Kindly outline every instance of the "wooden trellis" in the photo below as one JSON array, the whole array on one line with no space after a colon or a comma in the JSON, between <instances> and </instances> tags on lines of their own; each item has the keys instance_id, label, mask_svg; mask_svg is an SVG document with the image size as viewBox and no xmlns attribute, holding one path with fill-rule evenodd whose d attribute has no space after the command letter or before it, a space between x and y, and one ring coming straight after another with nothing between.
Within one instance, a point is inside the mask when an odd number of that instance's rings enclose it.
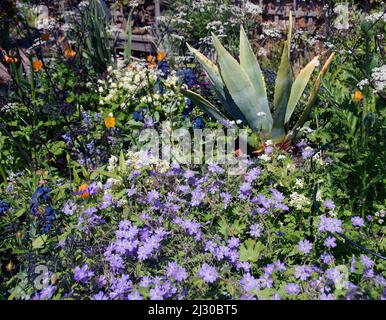
<instances>
[{"instance_id":1,"label":"wooden trellis","mask_svg":"<svg viewBox=\"0 0 386 320\"><path fill-rule=\"evenodd\" d=\"M285 23L283 22L288 19L289 13L292 10L296 22L298 27L305 28L312 28L316 26L318 20L323 20L323 1L316 1L282 0L273 0L269 1L263 0L255 0L254 2L259 4L263 9L263 14L267 19L272 21L279 26L284 27Z\"/></svg>"}]
</instances>

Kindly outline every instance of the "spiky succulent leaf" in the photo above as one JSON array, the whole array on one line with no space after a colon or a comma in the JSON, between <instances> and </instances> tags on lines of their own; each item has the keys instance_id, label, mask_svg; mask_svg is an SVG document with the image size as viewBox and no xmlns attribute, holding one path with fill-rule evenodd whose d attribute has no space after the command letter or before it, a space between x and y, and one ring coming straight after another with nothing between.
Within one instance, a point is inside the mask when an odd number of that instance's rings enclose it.
<instances>
[{"instance_id":1,"label":"spiky succulent leaf","mask_svg":"<svg viewBox=\"0 0 386 320\"><path fill-rule=\"evenodd\" d=\"M307 120L307 119L316 100L317 94L319 90L323 76L327 73L329 67L332 62L333 61L336 54L337 53L333 52L326 61L323 66L314 84L312 89L306 106L301 116L296 123L292 130L288 135L286 139L288 140L292 140L293 141L296 137L299 130Z\"/></svg>"},{"instance_id":2,"label":"spiky succulent leaf","mask_svg":"<svg viewBox=\"0 0 386 320\"><path fill-rule=\"evenodd\" d=\"M287 123L290 119L300 98L302 95L319 60L319 56L316 56L313 60L308 63L307 66L302 69L296 78L292 85L291 92L286 110L285 120L284 123Z\"/></svg>"},{"instance_id":3,"label":"spiky succulent leaf","mask_svg":"<svg viewBox=\"0 0 386 320\"><path fill-rule=\"evenodd\" d=\"M238 107L233 100L226 88L217 66L209 59L200 52L187 44L188 48L200 63L206 72L208 76L210 82L218 98L225 109L235 120L242 120L243 122L247 122L245 118Z\"/></svg>"},{"instance_id":4,"label":"spiky succulent leaf","mask_svg":"<svg viewBox=\"0 0 386 320\"><path fill-rule=\"evenodd\" d=\"M219 121L223 120L227 120L226 116L222 114L222 112L207 100L200 95L190 90L182 89L181 88L181 93L186 97L188 98L198 107L204 112L208 114L214 118L214 119Z\"/></svg>"},{"instance_id":5,"label":"spiky succulent leaf","mask_svg":"<svg viewBox=\"0 0 386 320\"><path fill-rule=\"evenodd\" d=\"M215 35L212 35L215 48L217 52L221 75L228 90L232 98L239 108L253 131L257 131L261 130L267 132L271 130L270 114L268 114L258 106L257 101L258 100L256 91L251 81L241 66L223 46Z\"/></svg>"},{"instance_id":6,"label":"spiky succulent leaf","mask_svg":"<svg viewBox=\"0 0 386 320\"><path fill-rule=\"evenodd\" d=\"M256 91L257 95L257 102L260 109L268 115L268 118L271 123L273 122L270 110L266 91L266 87L263 75L257 59L254 54L244 30L243 26L241 24L240 31L240 65L249 78Z\"/></svg>"},{"instance_id":7,"label":"spiky succulent leaf","mask_svg":"<svg viewBox=\"0 0 386 320\"><path fill-rule=\"evenodd\" d=\"M279 141L285 137L285 130L284 125L285 123L286 111L289 99L291 93L291 89L293 82L293 75L292 68L290 62L290 50L292 30L292 12L290 15L288 36L287 40L284 44L283 51L279 68L277 75L275 84L274 103L274 107L273 126L271 134L271 138L274 142Z\"/></svg>"}]
</instances>

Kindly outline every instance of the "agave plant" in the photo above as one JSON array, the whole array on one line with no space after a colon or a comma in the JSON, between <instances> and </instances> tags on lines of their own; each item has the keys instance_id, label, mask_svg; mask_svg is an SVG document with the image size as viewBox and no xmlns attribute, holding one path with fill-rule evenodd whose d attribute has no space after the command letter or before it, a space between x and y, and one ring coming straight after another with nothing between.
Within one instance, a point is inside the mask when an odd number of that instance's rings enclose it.
<instances>
[{"instance_id":1,"label":"agave plant","mask_svg":"<svg viewBox=\"0 0 386 320\"><path fill-rule=\"evenodd\" d=\"M216 36L212 35L214 44L217 54L217 65L197 50L188 45L188 47L207 73L210 82L224 110L220 110L203 97L190 90L182 89L182 93L189 98L199 107L217 120L240 120L252 129L252 137L258 135L264 140L271 139L275 144L283 143L289 139L294 139L298 130L305 122L315 100L316 94L320 86L321 78L325 73L334 56L332 54L321 71L312 91L307 105L303 114L292 130L288 130L287 125L308 83L315 68L319 62L319 55L314 58L294 77L290 60L290 50L292 31L292 14L290 14L288 36L285 42L276 80L272 114L267 95L265 81L257 59L253 52L244 30L241 25L240 35L239 62L225 48ZM254 148L257 144L250 143Z\"/></svg>"}]
</instances>

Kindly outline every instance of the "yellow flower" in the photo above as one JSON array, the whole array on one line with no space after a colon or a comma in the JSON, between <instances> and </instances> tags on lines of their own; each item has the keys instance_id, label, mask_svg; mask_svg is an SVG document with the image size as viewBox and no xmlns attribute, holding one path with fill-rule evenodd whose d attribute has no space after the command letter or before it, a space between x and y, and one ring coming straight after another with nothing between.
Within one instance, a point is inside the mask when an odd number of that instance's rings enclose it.
<instances>
[{"instance_id":1,"label":"yellow flower","mask_svg":"<svg viewBox=\"0 0 386 320\"><path fill-rule=\"evenodd\" d=\"M114 116L111 112L105 119L104 121L105 123L106 128L111 128L115 127L115 121L116 121Z\"/></svg>"},{"instance_id":2,"label":"yellow flower","mask_svg":"<svg viewBox=\"0 0 386 320\"><path fill-rule=\"evenodd\" d=\"M37 72L42 69L43 65L42 61L40 60L33 60L32 65L35 72Z\"/></svg>"},{"instance_id":3,"label":"yellow flower","mask_svg":"<svg viewBox=\"0 0 386 320\"><path fill-rule=\"evenodd\" d=\"M66 58L68 59L73 58L76 56L76 52L73 50L69 48L68 47L65 51L65 53L64 53Z\"/></svg>"},{"instance_id":4,"label":"yellow flower","mask_svg":"<svg viewBox=\"0 0 386 320\"><path fill-rule=\"evenodd\" d=\"M354 94L354 100L358 103L363 99L363 95L361 91L357 90L356 90Z\"/></svg>"},{"instance_id":5,"label":"yellow flower","mask_svg":"<svg viewBox=\"0 0 386 320\"><path fill-rule=\"evenodd\" d=\"M88 186L87 184L83 184L78 188L78 192L80 196L80 197L85 199L89 197L90 195L88 191Z\"/></svg>"},{"instance_id":6,"label":"yellow flower","mask_svg":"<svg viewBox=\"0 0 386 320\"><path fill-rule=\"evenodd\" d=\"M165 59L166 55L167 54L163 51L159 51L161 52L158 52L157 57L157 61L161 61Z\"/></svg>"}]
</instances>

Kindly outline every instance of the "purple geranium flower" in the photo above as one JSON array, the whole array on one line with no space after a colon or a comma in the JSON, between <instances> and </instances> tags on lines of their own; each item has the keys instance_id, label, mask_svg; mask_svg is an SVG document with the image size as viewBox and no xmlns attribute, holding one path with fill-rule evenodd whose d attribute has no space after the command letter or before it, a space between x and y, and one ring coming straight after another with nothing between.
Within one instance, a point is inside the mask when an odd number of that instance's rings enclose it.
<instances>
[{"instance_id":1,"label":"purple geranium flower","mask_svg":"<svg viewBox=\"0 0 386 320\"><path fill-rule=\"evenodd\" d=\"M299 252L304 252L302 253L308 254L310 253L312 249L312 245L311 242L306 239L302 241L299 241L298 245L299 247Z\"/></svg>"},{"instance_id":2,"label":"purple geranium flower","mask_svg":"<svg viewBox=\"0 0 386 320\"><path fill-rule=\"evenodd\" d=\"M362 227L364 226L364 221L361 217L357 216L353 216L355 217L351 218L351 223L352 221L353 226Z\"/></svg>"},{"instance_id":3,"label":"purple geranium flower","mask_svg":"<svg viewBox=\"0 0 386 320\"><path fill-rule=\"evenodd\" d=\"M89 268L87 264L85 264L81 267L77 266L74 271L74 280L82 283L86 283L94 274L95 273L91 270L89 270Z\"/></svg>"},{"instance_id":4,"label":"purple geranium flower","mask_svg":"<svg viewBox=\"0 0 386 320\"><path fill-rule=\"evenodd\" d=\"M181 266L180 266L175 262L170 262L168 263L166 272L168 277L170 277L174 278L177 282L181 282L187 278L188 276L186 270Z\"/></svg>"},{"instance_id":5,"label":"purple geranium flower","mask_svg":"<svg viewBox=\"0 0 386 320\"><path fill-rule=\"evenodd\" d=\"M207 283L213 283L217 280L218 276L218 274L215 268L216 267L211 266L206 263L204 263L200 269L197 274Z\"/></svg>"}]
</instances>

